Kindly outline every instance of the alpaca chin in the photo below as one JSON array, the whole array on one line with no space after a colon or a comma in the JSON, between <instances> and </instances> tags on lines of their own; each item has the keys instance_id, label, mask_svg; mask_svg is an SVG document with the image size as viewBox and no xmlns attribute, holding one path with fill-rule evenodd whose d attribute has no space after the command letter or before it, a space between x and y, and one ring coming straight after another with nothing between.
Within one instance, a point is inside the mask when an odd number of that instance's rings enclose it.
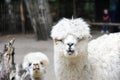
<instances>
[{"instance_id":1,"label":"alpaca chin","mask_svg":"<svg viewBox=\"0 0 120 80\"><path fill-rule=\"evenodd\" d=\"M40 71L33 71L33 78L36 78L34 79L39 78L40 78L41 74L40 76Z\"/></svg>"}]
</instances>

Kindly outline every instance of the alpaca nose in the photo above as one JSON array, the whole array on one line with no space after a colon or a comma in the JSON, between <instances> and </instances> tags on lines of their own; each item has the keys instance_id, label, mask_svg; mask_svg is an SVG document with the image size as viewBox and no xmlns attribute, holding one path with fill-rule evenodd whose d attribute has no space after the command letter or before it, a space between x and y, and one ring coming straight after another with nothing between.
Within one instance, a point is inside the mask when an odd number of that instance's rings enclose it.
<instances>
[{"instance_id":1,"label":"alpaca nose","mask_svg":"<svg viewBox=\"0 0 120 80\"><path fill-rule=\"evenodd\" d=\"M40 70L39 65L38 64L34 64L33 69L33 70L38 71L36 70Z\"/></svg>"},{"instance_id":2,"label":"alpaca nose","mask_svg":"<svg viewBox=\"0 0 120 80\"><path fill-rule=\"evenodd\" d=\"M68 43L67 45L70 47L75 43Z\"/></svg>"},{"instance_id":3,"label":"alpaca nose","mask_svg":"<svg viewBox=\"0 0 120 80\"><path fill-rule=\"evenodd\" d=\"M74 49L73 51L72 46L75 44L73 43L68 43L67 45L69 46L67 52L70 54L68 55L72 55L73 52L74 54Z\"/></svg>"}]
</instances>

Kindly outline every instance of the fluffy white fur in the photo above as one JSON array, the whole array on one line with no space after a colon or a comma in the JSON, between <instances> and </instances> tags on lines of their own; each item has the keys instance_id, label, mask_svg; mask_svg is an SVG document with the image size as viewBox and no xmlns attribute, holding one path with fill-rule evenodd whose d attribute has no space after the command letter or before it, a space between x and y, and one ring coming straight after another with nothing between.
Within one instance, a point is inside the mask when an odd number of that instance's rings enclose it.
<instances>
[{"instance_id":1,"label":"fluffy white fur","mask_svg":"<svg viewBox=\"0 0 120 80\"><path fill-rule=\"evenodd\" d=\"M86 37L90 36L89 31L88 25L89 27L89 25L81 19L80 18L78 19L71 20L64 18L63 19L59 21L59 23L54 26L53 27L51 36L53 39L57 39L55 38L60 39L67 37L66 36L70 34L74 35L79 38Z\"/></svg>"},{"instance_id":2,"label":"fluffy white fur","mask_svg":"<svg viewBox=\"0 0 120 80\"><path fill-rule=\"evenodd\" d=\"M89 25L84 21L80 18L72 20L66 19L64 18L55 25L52 30L51 37L53 38L54 42L54 58L55 72L57 80L119 80L120 78L119 76L120 72L120 33L116 34L106 35L99 38L90 42L88 46L88 43L90 35Z\"/></svg>"},{"instance_id":3,"label":"fluffy white fur","mask_svg":"<svg viewBox=\"0 0 120 80\"><path fill-rule=\"evenodd\" d=\"M46 66L47 66L49 62L48 57L44 54L40 52L34 52L27 54L24 58L23 65L23 69L26 69L29 73L31 77L32 80L43 80L43 74L44 74L46 70Z\"/></svg>"},{"instance_id":4,"label":"fluffy white fur","mask_svg":"<svg viewBox=\"0 0 120 80\"><path fill-rule=\"evenodd\" d=\"M120 72L120 33L113 33L115 34L104 35L96 39L91 41L88 45L88 50L89 54L88 56L89 62L93 68L94 72L95 73L91 73L95 75L94 78L94 80L96 79L97 80L120 80L120 74L119 76Z\"/></svg>"}]
</instances>

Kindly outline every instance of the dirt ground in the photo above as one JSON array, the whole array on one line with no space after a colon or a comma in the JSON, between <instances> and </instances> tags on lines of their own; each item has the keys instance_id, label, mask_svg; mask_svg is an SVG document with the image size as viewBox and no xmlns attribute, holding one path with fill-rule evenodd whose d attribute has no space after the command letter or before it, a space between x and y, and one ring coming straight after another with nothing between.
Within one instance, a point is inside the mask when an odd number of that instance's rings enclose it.
<instances>
[{"instance_id":1,"label":"dirt ground","mask_svg":"<svg viewBox=\"0 0 120 80\"><path fill-rule=\"evenodd\" d=\"M48 57L50 61L50 63L48 67L47 68L47 73L45 75L45 80L56 80L55 77L54 71L53 58L54 53L53 52L53 44L52 39L50 39L46 41L36 41L36 40L33 34L27 34L25 35L12 35L0 36L0 51L2 51L5 43L7 42L14 37L16 40L14 44L15 50L15 62L18 63L22 63L24 56L25 55L30 52L37 52L39 51L45 53ZM101 35L99 32L96 31L92 32L93 39L94 38L95 38Z\"/></svg>"}]
</instances>

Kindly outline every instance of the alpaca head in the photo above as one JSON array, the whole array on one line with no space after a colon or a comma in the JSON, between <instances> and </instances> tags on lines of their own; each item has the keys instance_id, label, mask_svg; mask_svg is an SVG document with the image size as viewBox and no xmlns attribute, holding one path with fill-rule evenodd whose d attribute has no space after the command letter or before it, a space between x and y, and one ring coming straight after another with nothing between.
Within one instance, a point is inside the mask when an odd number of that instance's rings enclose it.
<instances>
[{"instance_id":1,"label":"alpaca head","mask_svg":"<svg viewBox=\"0 0 120 80\"><path fill-rule=\"evenodd\" d=\"M46 63L45 61L31 61L33 62L29 63L29 70L31 78L38 79L40 79L43 74L45 73Z\"/></svg>"},{"instance_id":2,"label":"alpaca head","mask_svg":"<svg viewBox=\"0 0 120 80\"><path fill-rule=\"evenodd\" d=\"M27 54L24 58L24 60L22 65L23 69L25 69L30 75L32 80L36 79L40 79L46 71L46 68L49 62L48 58L44 53L38 52L34 52Z\"/></svg>"},{"instance_id":3,"label":"alpaca head","mask_svg":"<svg viewBox=\"0 0 120 80\"><path fill-rule=\"evenodd\" d=\"M67 57L76 57L82 55L83 55L86 53L84 52L88 50L86 49L87 47L88 40L91 35L90 36L90 31L88 26L90 26L87 23L80 18L77 19L71 20L67 19L63 19L54 26L52 30L51 37L52 37L54 41L55 51L58 51L59 53L59 55Z\"/></svg>"}]
</instances>

